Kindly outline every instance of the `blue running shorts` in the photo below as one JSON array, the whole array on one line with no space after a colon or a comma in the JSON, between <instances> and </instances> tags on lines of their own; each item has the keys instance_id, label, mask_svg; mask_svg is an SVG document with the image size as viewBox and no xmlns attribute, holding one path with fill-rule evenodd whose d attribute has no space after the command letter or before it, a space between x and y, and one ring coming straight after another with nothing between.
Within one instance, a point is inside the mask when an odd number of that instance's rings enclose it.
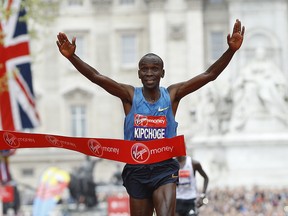
<instances>
[{"instance_id":1,"label":"blue running shorts","mask_svg":"<svg viewBox=\"0 0 288 216\"><path fill-rule=\"evenodd\" d=\"M158 188L163 185L170 183L177 183L178 179L179 163L174 159L170 159L158 163L143 165L144 164L139 165L139 164L136 165L126 164L123 170L122 174L123 184L126 189L128 194L132 197L138 199L145 199L152 198L153 192Z\"/></svg>"}]
</instances>

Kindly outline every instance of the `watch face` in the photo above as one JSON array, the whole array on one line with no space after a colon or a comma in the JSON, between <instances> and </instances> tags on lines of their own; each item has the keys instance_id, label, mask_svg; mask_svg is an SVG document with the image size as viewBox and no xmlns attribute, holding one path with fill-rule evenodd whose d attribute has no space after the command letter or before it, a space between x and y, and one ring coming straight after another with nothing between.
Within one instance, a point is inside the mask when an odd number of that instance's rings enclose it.
<instances>
[{"instance_id":1,"label":"watch face","mask_svg":"<svg viewBox=\"0 0 288 216\"><path fill-rule=\"evenodd\" d=\"M208 198L205 197L202 202L204 203L202 204L206 204L204 205L208 204L209 201Z\"/></svg>"}]
</instances>

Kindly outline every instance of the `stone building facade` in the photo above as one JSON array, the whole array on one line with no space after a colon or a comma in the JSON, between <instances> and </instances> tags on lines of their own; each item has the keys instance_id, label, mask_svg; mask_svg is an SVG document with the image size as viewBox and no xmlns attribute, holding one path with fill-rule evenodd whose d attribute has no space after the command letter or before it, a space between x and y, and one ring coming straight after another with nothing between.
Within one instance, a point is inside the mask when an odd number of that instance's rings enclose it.
<instances>
[{"instance_id":1,"label":"stone building facade","mask_svg":"<svg viewBox=\"0 0 288 216\"><path fill-rule=\"evenodd\" d=\"M66 32L70 39L76 37L77 53L81 58L107 76L120 82L141 86L137 74L138 60L147 52L154 52L164 59L166 73L161 85L167 86L173 83L186 80L202 72L218 59L227 48L226 37L232 30L235 21L238 17L246 27L245 40L241 49L234 57L229 65L217 80L185 98L181 103L176 118L179 123L178 133L185 135L188 153L203 163L211 179L211 186L223 185L280 184L284 183L280 178L288 177L287 169L288 161L283 154L288 147L287 129L287 114L288 94L287 85L288 75L287 50L288 23L287 0L148 0L62 0L57 17L51 25L38 27L39 38L31 40L31 50L34 55L33 71L34 77L34 86L37 97L37 103L41 118L41 126L31 132L54 134L66 136L77 136L111 138L123 138L123 124L124 116L121 102L79 74L59 52L55 42L58 32ZM25 184L36 185L37 179L43 170L49 166L59 166L69 171L75 169L86 157L79 153L50 148L52 149L21 149L10 159L15 180ZM117 163L105 160L98 163L94 172L95 180L107 182L118 168ZM253 82L261 82L263 89ZM271 174L267 174L267 169L274 170ZM256 73L261 78L253 78ZM255 58L262 54L263 59ZM262 65L269 62L270 67ZM255 108L248 109L252 103ZM257 176L253 177L256 169Z\"/></svg>"}]
</instances>

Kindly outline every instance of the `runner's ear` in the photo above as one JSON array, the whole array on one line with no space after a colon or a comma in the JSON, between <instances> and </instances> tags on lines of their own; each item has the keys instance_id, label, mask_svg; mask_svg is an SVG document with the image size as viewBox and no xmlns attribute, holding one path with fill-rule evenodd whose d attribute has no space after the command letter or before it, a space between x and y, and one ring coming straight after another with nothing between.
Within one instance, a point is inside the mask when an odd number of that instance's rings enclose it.
<instances>
[{"instance_id":1,"label":"runner's ear","mask_svg":"<svg viewBox=\"0 0 288 216\"><path fill-rule=\"evenodd\" d=\"M161 77L163 78L165 75L165 70L163 68Z\"/></svg>"}]
</instances>

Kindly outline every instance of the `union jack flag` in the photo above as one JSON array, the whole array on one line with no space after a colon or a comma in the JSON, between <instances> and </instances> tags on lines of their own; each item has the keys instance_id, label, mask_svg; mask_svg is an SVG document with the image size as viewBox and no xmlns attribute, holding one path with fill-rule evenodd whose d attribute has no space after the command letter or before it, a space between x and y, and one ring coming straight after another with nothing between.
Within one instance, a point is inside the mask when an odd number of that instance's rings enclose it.
<instances>
[{"instance_id":1,"label":"union jack flag","mask_svg":"<svg viewBox=\"0 0 288 216\"><path fill-rule=\"evenodd\" d=\"M0 12L0 90L0 128L7 130L20 130L28 128L36 128L39 124L39 116L36 109L35 100L32 82L31 63L29 45L29 38L27 30L27 26L23 19L26 13L25 9L21 5L21 0L7 0L3 2L7 12L4 14Z\"/></svg>"}]
</instances>

